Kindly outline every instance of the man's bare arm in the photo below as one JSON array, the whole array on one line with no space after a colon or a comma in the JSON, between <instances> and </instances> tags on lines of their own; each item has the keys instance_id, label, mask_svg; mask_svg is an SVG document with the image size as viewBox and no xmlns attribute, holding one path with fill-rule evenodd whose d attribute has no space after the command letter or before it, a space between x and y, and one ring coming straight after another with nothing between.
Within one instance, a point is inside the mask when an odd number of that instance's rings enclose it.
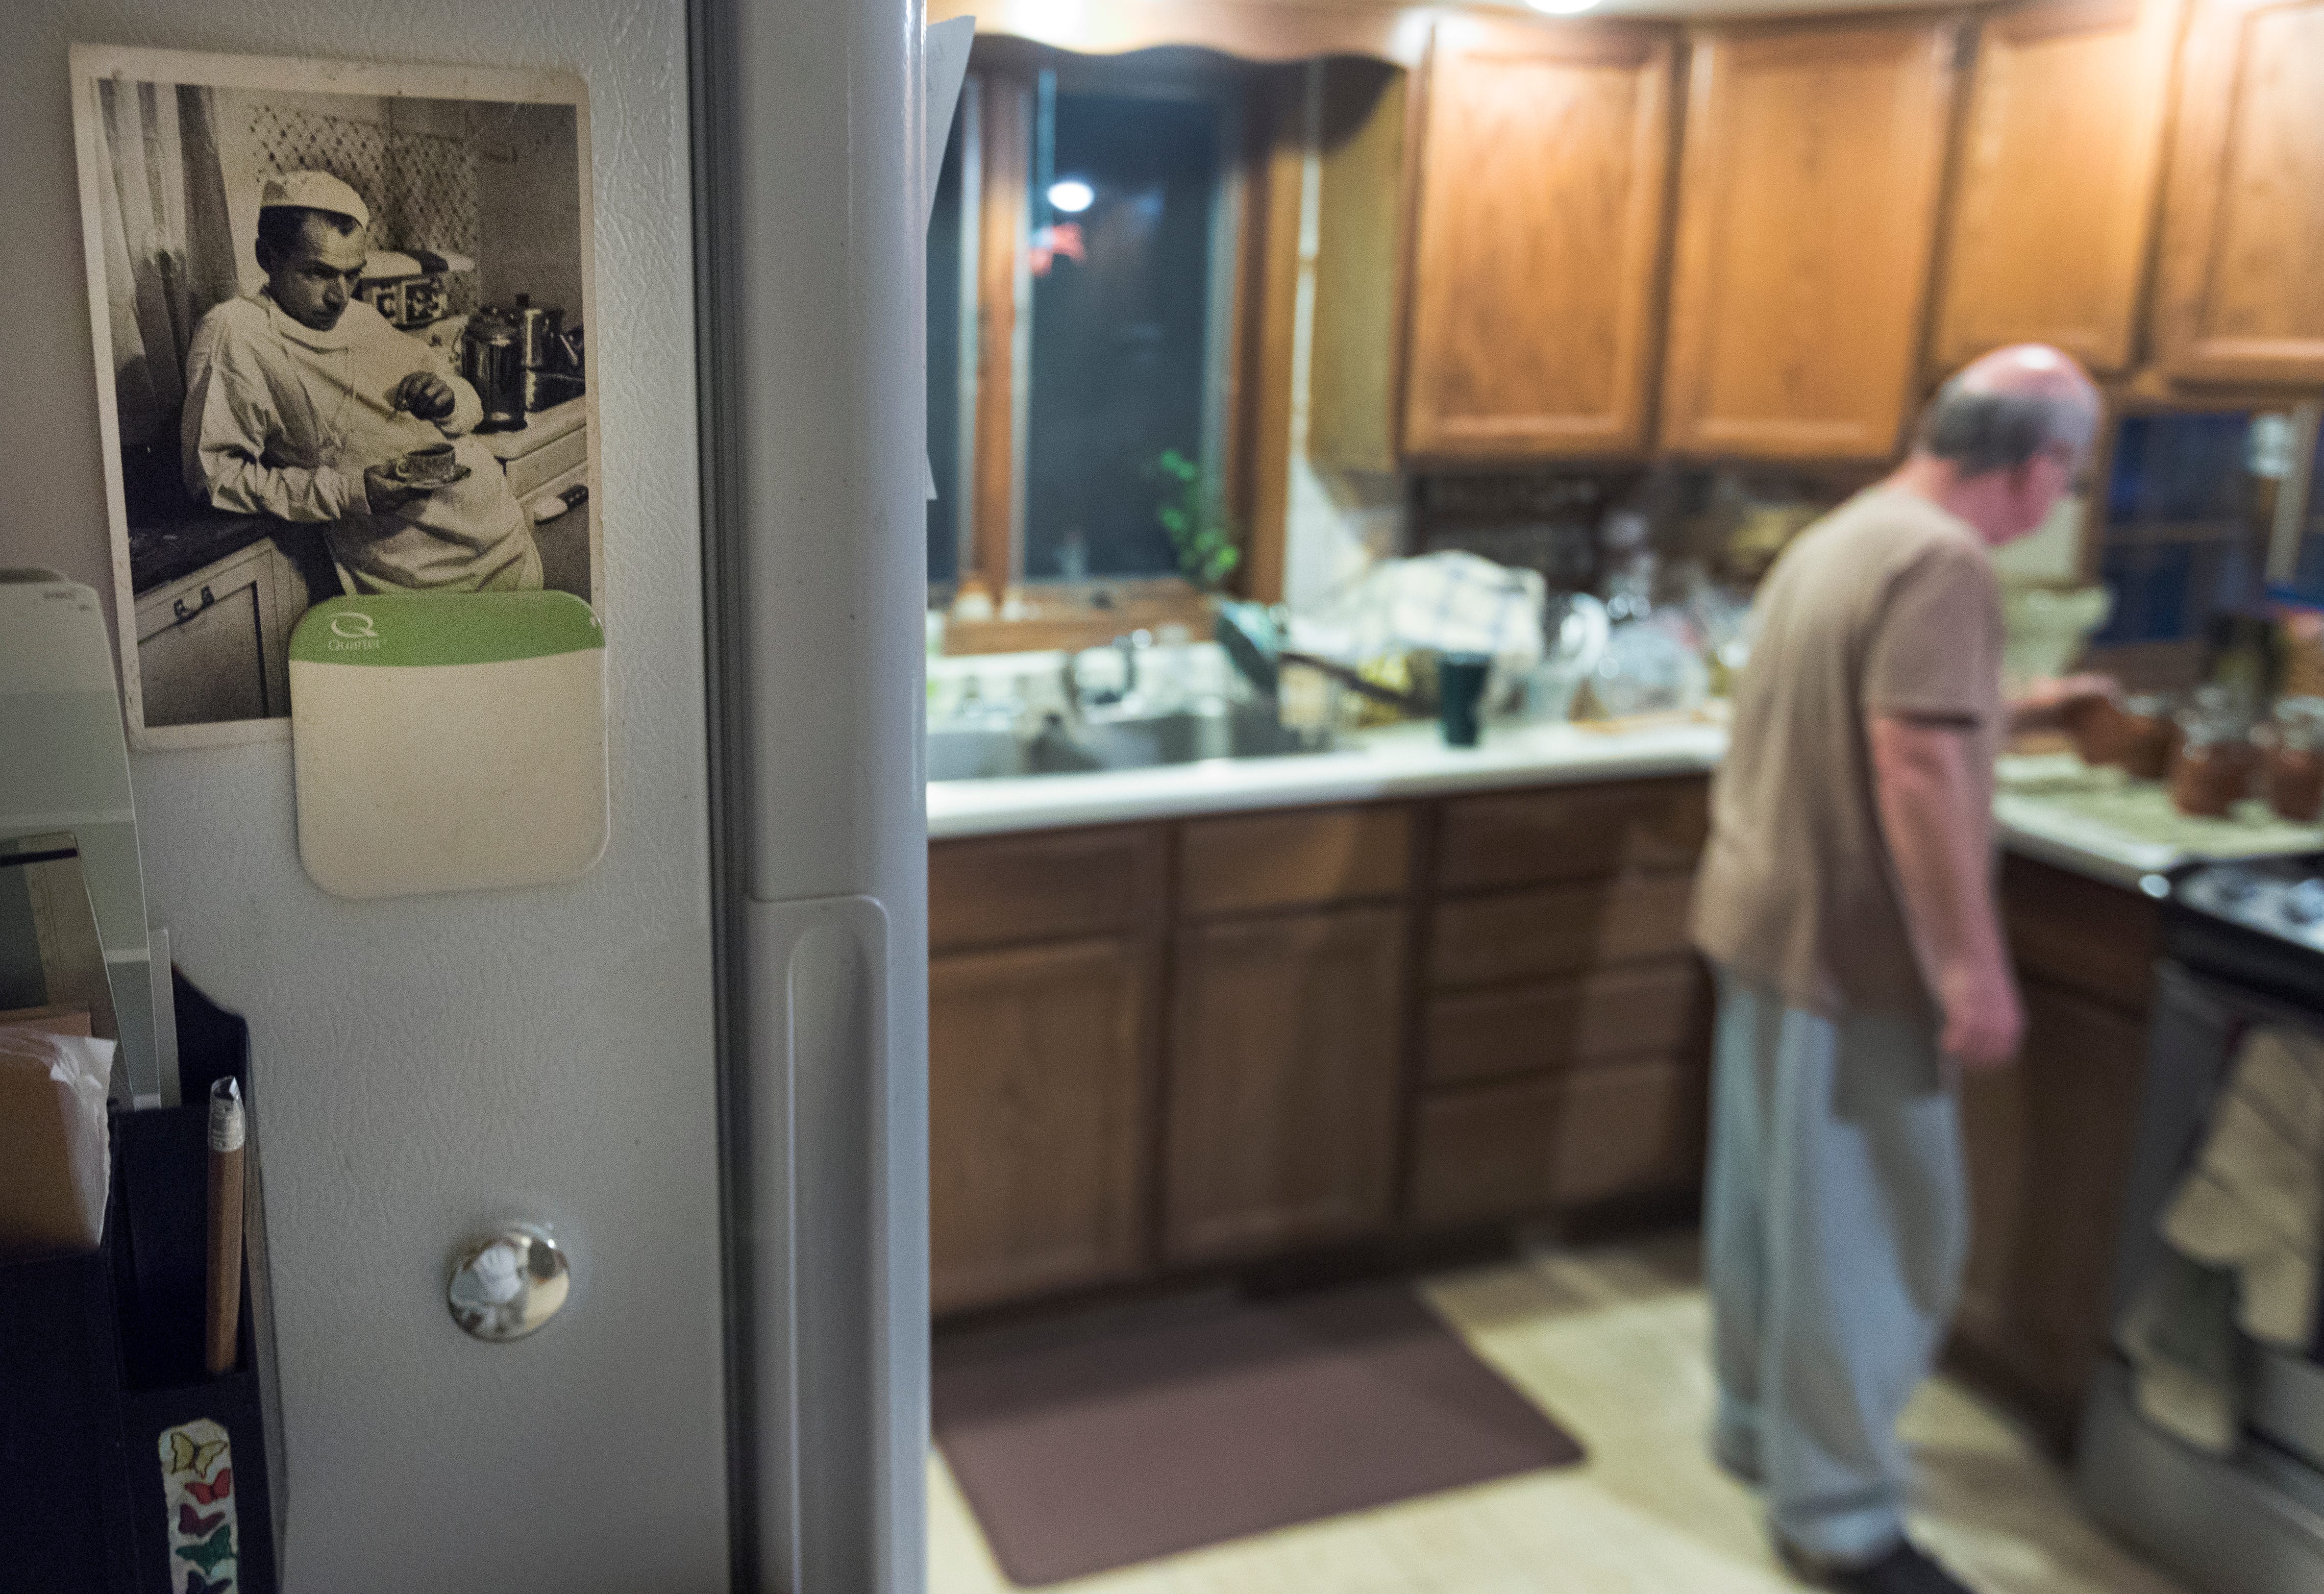
<instances>
[{"instance_id":1,"label":"man's bare arm","mask_svg":"<svg viewBox=\"0 0 2324 1594\"><path fill-rule=\"evenodd\" d=\"M1973 739L1964 727L1941 723L1876 714L1868 724L1880 823L1895 867L1908 925L1930 963L1943 1015L1942 1048L1972 1069L1998 1066L2015 1055L2024 1020L2007 961L1993 893L1989 816L1979 810L1982 783L1972 776Z\"/></svg>"}]
</instances>

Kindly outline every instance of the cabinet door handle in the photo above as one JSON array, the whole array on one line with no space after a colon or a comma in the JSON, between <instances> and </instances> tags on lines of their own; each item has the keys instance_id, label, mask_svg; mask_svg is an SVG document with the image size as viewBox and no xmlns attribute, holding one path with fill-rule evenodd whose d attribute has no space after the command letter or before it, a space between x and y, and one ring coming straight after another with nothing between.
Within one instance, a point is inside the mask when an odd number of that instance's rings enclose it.
<instances>
[{"instance_id":1,"label":"cabinet door handle","mask_svg":"<svg viewBox=\"0 0 2324 1594\"><path fill-rule=\"evenodd\" d=\"M173 600L173 612L177 620L181 622L197 615L215 604L217 600L210 585L205 585L199 590L199 603L189 608L186 597L180 596Z\"/></svg>"}]
</instances>

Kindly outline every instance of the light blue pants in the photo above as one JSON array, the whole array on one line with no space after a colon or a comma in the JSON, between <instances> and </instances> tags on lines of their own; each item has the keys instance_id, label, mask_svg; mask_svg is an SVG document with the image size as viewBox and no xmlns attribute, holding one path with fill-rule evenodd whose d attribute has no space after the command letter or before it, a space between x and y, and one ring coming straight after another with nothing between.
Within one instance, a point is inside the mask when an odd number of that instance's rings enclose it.
<instances>
[{"instance_id":1,"label":"light blue pants","mask_svg":"<svg viewBox=\"0 0 2324 1594\"><path fill-rule=\"evenodd\" d=\"M1717 1024L1704 1250L1720 1402L1712 1444L1722 1462L1763 1483L1775 1534L1816 1559L1848 1565L1879 1558L1900 1539L1909 1474L1896 1422L1911 1393L1931 1369L1955 1304L1968 1238L1967 1194L1950 1070L1925 1021L1860 1013L1835 1019L1786 1007L1775 992L1722 975Z\"/></svg>"}]
</instances>

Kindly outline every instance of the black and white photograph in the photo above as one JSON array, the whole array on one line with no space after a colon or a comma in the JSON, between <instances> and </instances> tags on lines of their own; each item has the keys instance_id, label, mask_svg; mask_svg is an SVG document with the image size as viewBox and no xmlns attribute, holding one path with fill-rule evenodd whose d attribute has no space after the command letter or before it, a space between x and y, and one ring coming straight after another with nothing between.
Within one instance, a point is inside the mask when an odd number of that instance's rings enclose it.
<instances>
[{"instance_id":1,"label":"black and white photograph","mask_svg":"<svg viewBox=\"0 0 2324 1594\"><path fill-rule=\"evenodd\" d=\"M129 728L139 746L170 747L288 735L290 637L310 605L339 595L562 590L604 611L595 414L590 386L591 221L586 92L570 75L306 61L75 46L71 59L81 199Z\"/></svg>"}]
</instances>

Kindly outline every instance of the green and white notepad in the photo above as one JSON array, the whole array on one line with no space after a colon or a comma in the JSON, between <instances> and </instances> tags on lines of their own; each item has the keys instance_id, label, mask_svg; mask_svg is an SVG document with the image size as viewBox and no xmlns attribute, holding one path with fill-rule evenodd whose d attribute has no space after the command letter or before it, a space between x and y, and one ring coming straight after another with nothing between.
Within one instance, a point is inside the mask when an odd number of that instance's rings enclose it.
<instances>
[{"instance_id":1,"label":"green and white notepad","mask_svg":"<svg viewBox=\"0 0 2324 1594\"><path fill-rule=\"evenodd\" d=\"M545 884L584 875L602 854L609 833L603 628L588 605L568 594L384 594L332 599L311 607L292 634L289 666L300 852L309 877L336 896L367 898Z\"/></svg>"}]
</instances>

